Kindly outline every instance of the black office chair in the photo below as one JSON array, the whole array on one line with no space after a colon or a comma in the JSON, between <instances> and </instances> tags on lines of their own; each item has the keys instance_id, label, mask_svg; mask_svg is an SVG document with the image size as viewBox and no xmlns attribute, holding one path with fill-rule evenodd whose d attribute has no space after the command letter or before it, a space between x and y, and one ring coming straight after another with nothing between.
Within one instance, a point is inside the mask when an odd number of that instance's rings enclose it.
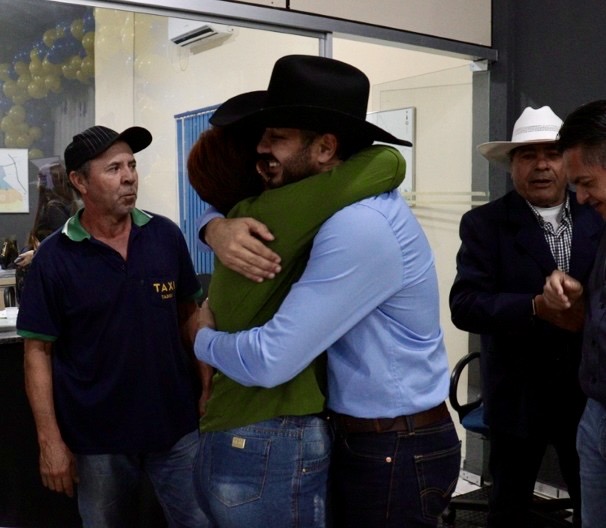
<instances>
[{"instance_id":1,"label":"black office chair","mask_svg":"<svg viewBox=\"0 0 606 528\"><path fill-rule=\"evenodd\" d=\"M485 440L488 435L488 427L483 420L483 405L481 393L478 388L476 395L471 394L471 399L464 403L459 400L458 390L460 377L472 361L478 360L480 356L479 352L472 352L460 359L453 369L450 380L449 401L452 408L457 414L460 422L464 429L480 435ZM454 527L457 511L488 512L488 488L490 483L484 481L484 475L482 475L481 488L452 498L448 507L442 515L442 527Z\"/></svg>"},{"instance_id":2,"label":"black office chair","mask_svg":"<svg viewBox=\"0 0 606 528\"><path fill-rule=\"evenodd\" d=\"M458 415L460 422L464 429L480 435L487 441L489 429L484 420L484 412L481 391L477 388L477 393L471 395L471 399L464 404L459 401L458 387L461 376L465 369L474 361L480 358L480 352L472 352L460 359L453 369L450 380L449 401L452 408ZM455 527L456 516L458 511L478 512L488 512L488 498L490 491L490 481L483 475L480 489L453 497L442 516L442 524L443 528ZM565 519L569 514L557 515L557 512L563 512L571 508L572 504L570 498L561 498L547 499L536 496L531 511L532 518L536 520L538 526L557 528L569 528L573 525Z\"/></svg>"}]
</instances>

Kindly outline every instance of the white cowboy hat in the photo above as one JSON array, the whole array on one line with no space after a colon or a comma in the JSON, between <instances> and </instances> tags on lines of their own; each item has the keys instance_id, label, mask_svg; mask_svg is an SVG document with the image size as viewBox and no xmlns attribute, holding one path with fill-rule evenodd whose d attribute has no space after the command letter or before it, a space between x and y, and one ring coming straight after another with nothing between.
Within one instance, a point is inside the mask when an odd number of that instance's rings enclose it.
<instances>
[{"instance_id":1,"label":"white cowboy hat","mask_svg":"<svg viewBox=\"0 0 606 528\"><path fill-rule=\"evenodd\" d=\"M510 154L512 150L520 146L535 143L551 143L556 141L558 133L562 124L562 120L555 114L549 106L543 106L542 108L536 109L526 107L514 125L511 141L498 141L488 142L478 145L477 149L482 156L508 170L510 166Z\"/></svg>"}]
</instances>

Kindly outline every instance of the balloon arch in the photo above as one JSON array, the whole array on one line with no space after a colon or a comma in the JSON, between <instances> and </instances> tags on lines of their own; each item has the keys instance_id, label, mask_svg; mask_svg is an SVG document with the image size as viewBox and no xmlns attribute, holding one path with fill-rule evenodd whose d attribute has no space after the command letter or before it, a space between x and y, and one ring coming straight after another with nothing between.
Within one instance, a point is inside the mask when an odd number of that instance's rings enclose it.
<instances>
[{"instance_id":1,"label":"balloon arch","mask_svg":"<svg viewBox=\"0 0 606 528\"><path fill-rule=\"evenodd\" d=\"M0 63L0 128L3 146L7 148L27 148L29 159L43 158L52 147L52 133L51 110L64 100L66 94L90 86L94 79L94 59L95 23L93 11L88 9L83 17L74 19L71 23L62 23L46 30L38 41L29 49L18 52L14 57L13 63Z\"/></svg>"}]
</instances>

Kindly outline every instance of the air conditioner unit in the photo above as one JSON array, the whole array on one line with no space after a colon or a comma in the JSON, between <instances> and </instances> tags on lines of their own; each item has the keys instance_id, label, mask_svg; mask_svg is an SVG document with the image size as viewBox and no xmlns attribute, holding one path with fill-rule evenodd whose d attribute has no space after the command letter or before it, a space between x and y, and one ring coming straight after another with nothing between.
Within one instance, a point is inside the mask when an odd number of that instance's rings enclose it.
<instances>
[{"instance_id":1,"label":"air conditioner unit","mask_svg":"<svg viewBox=\"0 0 606 528\"><path fill-rule=\"evenodd\" d=\"M234 34L234 28L231 26L176 18L169 18L168 23L168 37L174 43L182 47L187 47L193 52L200 48L202 48L214 41L225 39Z\"/></svg>"}]
</instances>

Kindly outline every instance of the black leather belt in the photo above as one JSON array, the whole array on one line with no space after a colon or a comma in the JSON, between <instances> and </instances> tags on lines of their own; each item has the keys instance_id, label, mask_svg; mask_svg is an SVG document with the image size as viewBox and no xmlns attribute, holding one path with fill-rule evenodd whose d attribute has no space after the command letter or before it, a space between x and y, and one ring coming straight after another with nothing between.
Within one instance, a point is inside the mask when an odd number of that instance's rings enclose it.
<instances>
[{"instance_id":1,"label":"black leather belt","mask_svg":"<svg viewBox=\"0 0 606 528\"><path fill-rule=\"evenodd\" d=\"M392 418L375 418L371 419L363 418L358 418L344 414L332 413L331 418L334 422L337 428L349 433L367 433L372 432L376 433L393 432L407 432L431 425L450 416L448 409L444 402L439 405L431 409L410 415L399 416Z\"/></svg>"}]
</instances>

